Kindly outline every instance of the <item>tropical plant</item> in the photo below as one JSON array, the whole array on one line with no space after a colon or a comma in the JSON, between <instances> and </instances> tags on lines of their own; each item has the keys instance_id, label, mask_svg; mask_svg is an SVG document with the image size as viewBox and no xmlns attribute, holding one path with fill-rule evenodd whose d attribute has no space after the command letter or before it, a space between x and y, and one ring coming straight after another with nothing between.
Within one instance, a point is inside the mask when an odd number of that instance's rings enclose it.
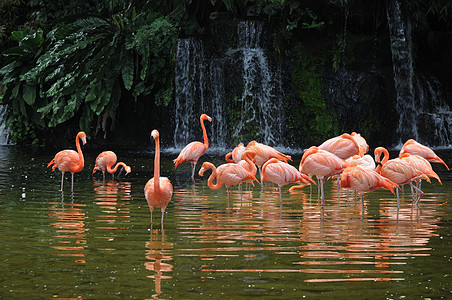
<instances>
[{"instance_id":1,"label":"tropical plant","mask_svg":"<svg viewBox=\"0 0 452 300\"><path fill-rule=\"evenodd\" d=\"M35 32L30 29L15 32L11 37L19 42L18 46L5 51L12 61L0 70L6 90L2 102L9 107L5 121L11 127L13 140L23 141L26 131L58 126L77 116L80 120L80 128L88 133L93 133L96 119L102 130L107 132L107 119L115 120L120 99L125 91L136 97L153 93L156 103L166 105L170 102L173 87L172 78L176 32L176 27L160 14L147 11L137 14L134 9L128 7L107 18L88 16L76 19L72 22L58 26L47 33L44 40L42 30ZM39 43L31 38L34 34L40 36Z\"/></svg>"}]
</instances>

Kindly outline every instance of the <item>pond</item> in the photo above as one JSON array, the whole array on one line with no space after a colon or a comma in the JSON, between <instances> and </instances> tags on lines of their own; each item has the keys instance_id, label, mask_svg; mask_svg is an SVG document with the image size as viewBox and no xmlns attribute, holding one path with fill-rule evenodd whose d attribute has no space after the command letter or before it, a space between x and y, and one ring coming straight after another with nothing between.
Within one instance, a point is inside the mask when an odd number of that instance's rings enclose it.
<instances>
[{"instance_id":1,"label":"pond","mask_svg":"<svg viewBox=\"0 0 452 300\"><path fill-rule=\"evenodd\" d=\"M100 151L90 149L85 152L85 170L75 175L74 192L70 193L70 174L66 175L64 193L59 192L61 173L45 167L57 151L4 146L0 149L0 234L1 250L0 299L50 298L55 299L79 298L98 299L132 298L145 299L199 299L302 298L379 299L448 298L452 296L451 264L452 174L441 165L433 164L434 169L441 177L443 185L435 181L423 184L424 195L419 206L411 205L409 189L402 196L399 210L394 195L386 190L377 190L364 196L365 210L351 192L337 188L334 180L328 181L325 187L326 204L322 211L316 187L311 190L307 187L295 193L284 193L281 206L277 186L267 183L262 189L258 183L250 192L233 188L229 202L225 188L215 191L208 189L206 178L197 177L194 183L190 180L191 168L187 162L173 170L172 160L178 155L164 154L162 158L162 175L170 178L174 187L174 194L165 214L164 229L160 227L159 208L151 231L149 210L143 192L144 185L153 175L153 153L145 151L117 151L118 159L132 166L132 173L112 179L109 174L103 183L101 173L92 174L95 158ZM209 160L216 165L224 162L221 156L204 155L200 162ZM451 166L452 150L435 151ZM301 157L294 156L293 165L298 166Z\"/></svg>"}]
</instances>

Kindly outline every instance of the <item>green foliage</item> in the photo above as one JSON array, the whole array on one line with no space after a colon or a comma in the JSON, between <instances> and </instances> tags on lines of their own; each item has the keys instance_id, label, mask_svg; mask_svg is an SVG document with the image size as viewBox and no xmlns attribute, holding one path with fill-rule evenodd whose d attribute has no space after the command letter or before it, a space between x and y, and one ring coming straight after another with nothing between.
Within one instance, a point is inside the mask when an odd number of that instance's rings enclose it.
<instances>
[{"instance_id":1,"label":"green foliage","mask_svg":"<svg viewBox=\"0 0 452 300\"><path fill-rule=\"evenodd\" d=\"M288 120L290 132L289 135L300 135L300 128L304 142L311 144L315 144L325 139L334 132L334 126L332 117L334 114L326 108L325 102L323 98L319 67L324 63L320 58L313 55L299 45L296 49L297 56L292 73L292 87L299 101L298 103L288 103L290 110Z\"/></svg>"},{"instance_id":2,"label":"green foliage","mask_svg":"<svg viewBox=\"0 0 452 300\"><path fill-rule=\"evenodd\" d=\"M11 39L17 42L18 46L9 49L2 54L9 59L9 63L0 69L0 75L2 78L2 83L5 91L1 100L3 104L8 104L8 112L3 120L11 129L11 136L14 142L27 137L36 143L36 131L42 129L45 125L37 111L41 100L35 83L27 82L21 79L22 74L27 73L33 65L37 56L41 53L44 40L42 29L34 30L26 28L11 33Z\"/></svg>"},{"instance_id":3,"label":"green foliage","mask_svg":"<svg viewBox=\"0 0 452 300\"><path fill-rule=\"evenodd\" d=\"M30 139L29 132L47 127L54 127L62 124L75 117L79 118L80 128L88 133L93 133L96 118L102 121L102 130L107 131L105 120L109 118L114 121L121 97L126 90L135 96L153 94L156 103L166 105L170 102L173 89L172 77L176 36L176 27L160 14L147 11L137 14L135 10L129 9L105 18L91 16L77 18L72 22L60 25L49 31L44 38L42 30L23 29L12 33L11 38L19 44L3 53L10 61L0 71L5 91L2 102L9 107L5 121L11 127L13 141L24 142Z\"/></svg>"}]
</instances>

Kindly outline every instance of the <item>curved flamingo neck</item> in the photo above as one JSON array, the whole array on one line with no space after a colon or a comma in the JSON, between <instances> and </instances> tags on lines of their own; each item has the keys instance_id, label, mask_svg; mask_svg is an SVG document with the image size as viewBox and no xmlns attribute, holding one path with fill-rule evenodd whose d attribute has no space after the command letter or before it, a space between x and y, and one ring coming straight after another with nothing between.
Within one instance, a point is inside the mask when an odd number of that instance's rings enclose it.
<instances>
[{"instance_id":1,"label":"curved flamingo neck","mask_svg":"<svg viewBox=\"0 0 452 300\"><path fill-rule=\"evenodd\" d=\"M208 184L209 188L213 190L217 190L221 188L223 184L220 183L218 176L217 168L211 163L209 162L205 162L204 165L204 170L212 169L212 174L209 176L207 184ZM217 182L218 183L214 184L213 181L216 177L217 178Z\"/></svg>"},{"instance_id":2,"label":"curved flamingo neck","mask_svg":"<svg viewBox=\"0 0 452 300\"><path fill-rule=\"evenodd\" d=\"M159 136L158 136L154 138L155 142L155 150L154 169L154 190L156 191L160 191L160 153Z\"/></svg>"},{"instance_id":3,"label":"curved flamingo neck","mask_svg":"<svg viewBox=\"0 0 452 300\"><path fill-rule=\"evenodd\" d=\"M377 154L378 153L380 163L383 165L389 160L389 153L387 149L383 147L379 147L375 150ZM383 154L383 157L380 156Z\"/></svg>"},{"instance_id":4,"label":"curved flamingo neck","mask_svg":"<svg viewBox=\"0 0 452 300\"><path fill-rule=\"evenodd\" d=\"M255 152L253 151L247 151L249 150L245 151L243 155L242 156L244 159L248 164L250 168L248 169L255 174L257 172L257 168L255 164L252 161L252 157L253 153L255 156Z\"/></svg>"},{"instance_id":5,"label":"curved flamingo neck","mask_svg":"<svg viewBox=\"0 0 452 300\"><path fill-rule=\"evenodd\" d=\"M207 134L206 129L204 124L204 120L205 120L202 115L200 119L200 120L203 133L204 143L205 147L206 145L206 150L209 146L209 143Z\"/></svg>"},{"instance_id":6,"label":"curved flamingo neck","mask_svg":"<svg viewBox=\"0 0 452 300\"><path fill-rule=\"evenodd\" d=\"M115 173L119 167L119 166L123 166L121 167L126 168L127 166L126 164L122 162L118 162L113 169L109 166L107 166L107 171L110 173Z\"/></svg>"},{"instance_id":7,"label":"curved flamingo neck","mask_svg":"<svg viewBox=\"0 0 452 300\"><path fill-rule=\"evenodd\" d=\"M78 171L77 172L81 171L84 167L84 157L82 152L80 143L80 139L82 139L82 134L80 133L78 133L76 137L76 147L79 158L78 168L77 166Z\"/></svg>"}]
</instances>

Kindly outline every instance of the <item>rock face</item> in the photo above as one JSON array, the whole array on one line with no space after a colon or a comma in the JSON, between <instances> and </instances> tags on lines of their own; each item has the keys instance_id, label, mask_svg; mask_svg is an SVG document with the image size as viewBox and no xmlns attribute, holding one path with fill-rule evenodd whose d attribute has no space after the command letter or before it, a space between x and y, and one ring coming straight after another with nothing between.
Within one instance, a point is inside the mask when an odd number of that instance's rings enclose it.
<instances>
[{"instance_id":1,"label":"rock face","mask_svg":"<svg viewBox=\"0 0 452 300\"><path fill-rule=\"evenodd\" d=\"M246 143L253 139L274 146L294 147L298 149L320 144L325 139L346 132L356 131L365 137L371 147L382 146L390 147L399 145L409 138L414 138L420 142L431 146L448 145L452 142L452 114L447 103L451 103L451 80L444 71L434 72L444 61L446 66L451 65L450 56L445 55L440 49L451 48L452 34L429 32L414 36L411 44L403 44L404 36L391 37L400 33L396 26L407 26L394 12L390 17L380 16L379 22L395 22L372 33L354 34L357 24L350 24L344 52L337 51L337 39L327 34L317 36L312 33L282 52L276 49L274 29L264 20L254 16L245 20L236 20L229 17L212 20L200 36L184 37L179 40L175 69L175 86L174 101L165 109L139 100L134 107L127 106L118 123L127 123L128 119L140 120L136 137L143 137L144 141L137 141L141 145L149 143L148 135L151 129L159 127L165 144L179 148L194 140L201 140L199 117L203 112L213 117L213 123L206 124L211 146L230 149L240 142ZM412 54L413 48L417 49L416 54L426 56L427 62ZM131 131L118 125L116 130ZM337 57L341 59L340 64L334 64ZM390 0L394 5L399 0ZM404 74L409 74L408 81Z\"/></svg>"}]
</instances>

